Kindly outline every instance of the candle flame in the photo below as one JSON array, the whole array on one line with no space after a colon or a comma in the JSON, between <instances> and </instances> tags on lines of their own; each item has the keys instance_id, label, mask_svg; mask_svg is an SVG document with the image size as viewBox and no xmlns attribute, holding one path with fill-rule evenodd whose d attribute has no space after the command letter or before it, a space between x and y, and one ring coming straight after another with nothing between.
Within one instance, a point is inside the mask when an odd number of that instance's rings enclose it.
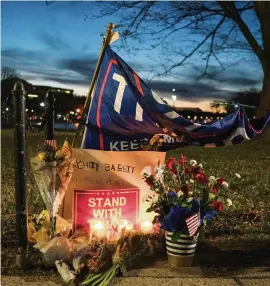
<instances>
[{"instance_id":1,"label":"candle flame","mask_svg":"<svg viewBox=\"0 0 270 286\"><path fill-rule=\"evenodd\" d=\"M103 224L100 222L98 222L92 227L96 230L100 230L104 228Z\"/></svg>"},{"instance_id":2,"label":"candle flame","mask_svg":"<svg viewBox=\"0 0 270 286\"><path fill-rule=\"evenodd\" d=\"M153 224L149 221L145 221L141 223L141 230L145 232L151 232L153 228Z\"/></svg>"}]
</instances>

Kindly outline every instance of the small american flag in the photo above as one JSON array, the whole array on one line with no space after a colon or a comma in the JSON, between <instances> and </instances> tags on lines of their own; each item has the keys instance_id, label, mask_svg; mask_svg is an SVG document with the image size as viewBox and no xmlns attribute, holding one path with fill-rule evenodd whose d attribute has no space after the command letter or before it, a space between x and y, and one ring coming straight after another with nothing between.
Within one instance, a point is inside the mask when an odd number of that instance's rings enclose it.
<instances>
[{"instance_id":1,"label":"small american flag","mask_svg":"<svg viewBox=\"0 0 270 286\"><path fill-rule=\"evenodd\" d=\"M189 233L191 237L195 235L197 231L200 224L200 217L198 212L197 214L195 214L187 218L186 217L186 221Z\"/></svg>"},{"instance_id":2,"label":"small american flag","mask_svg":"<svg viewBox=\"0 0 270 286\"><path fill-rule=\"evenodd\" d=\"M44 145L51 147L54 151L55 150L57 149L57 145L56 140L44 140Z\"/></svg>"},{"instance_id":3,"label":"small american flag","mask_svg":"<svg viewBox=\"0 0 270 286\"><path fill-rule=\"evenodd\" d=\"M68 142L69 141L65 140L64 144L61 149L61 152L67 156L71 156L72 151L71 147Z\"/></svg>"}]
</instances>

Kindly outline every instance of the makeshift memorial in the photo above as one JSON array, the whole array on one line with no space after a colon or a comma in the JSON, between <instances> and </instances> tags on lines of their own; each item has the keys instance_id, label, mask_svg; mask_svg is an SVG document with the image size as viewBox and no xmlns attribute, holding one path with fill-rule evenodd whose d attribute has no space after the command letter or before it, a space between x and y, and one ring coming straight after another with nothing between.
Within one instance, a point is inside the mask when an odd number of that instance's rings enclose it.
<instances>
[{"instance_id":1,"label":"makeshift memorial","mask_svg":"<svg viewBox=\"0 0 270 286\"><path fill-rule=\"evenodd\" d=\"M134 230L132 226L127 220L121 219L114 219L112 224L105 225L104 222L97 220L90 220L94 232L89 232L89 228L78 229L70 238L65 237L65 232L61 232L61 227L58 226L56 236L52 238L48 235L49 215L49 211L44 211L38 216L32 217L32 226L39 230L34 233L33 239L37 242L33 247L39 249L43 256L46 265L51 267L55 266L64 281L68 283L72 281L80 283L83 285L108 285L113 278L117 275L136 265L140 261L140 257L150 256L163 250L164 240L164 234L162 230L153 228L151 222L146 221L141 224L141 230ZM108 236L107 233L110 232L112 227L117 234ZM98 235L100 229L102 233Z\"/></svg>"},{"instance_id":2,"label":"makeshift memorial","mask_svg":"<svg viewBox=\"0 0 270 286\"><path fill-rule=\"evenodd\" d=\"M35 157L30 160L33 173L35 179L44 203L47 209L50 213L50 226L51 233L48 235L53 237L55 233L56 221L56 215L63 200L66 191L71 179L73 171L73 165L74 161L71 156L72 154L72 150L68 142L66 140L63 146L60 151L56 149L56 144L49 144L45 142L45 151L38 153Z\"/></svg>"},{"instance_id":3,"label":"makeshift memorial","mask_svg":"<svg viewBox=\"0 0 270 286\"><path fill-rule=\"evenodd\" d=\"M213 176L208 177L204 172L202 164L198 164L195 160L190 160L188 164L185 155L181 155L180 159L172 158L168 159L165 166L157 165L154 175L149 167L145 167L142 173L144 180L150 187L152 194L147 197L146 201L150 202L151 204L147 211L156 213L153 223L158 224L160 228L166 231L166 245L169 264L176 266L191 266L196 247L199 229L206 226L206 221L213 218L219 210L220 212L225 207L229 207L233 203L229 198L229 185L224 178L216 178Z\"/></svg>"}]
</instances>

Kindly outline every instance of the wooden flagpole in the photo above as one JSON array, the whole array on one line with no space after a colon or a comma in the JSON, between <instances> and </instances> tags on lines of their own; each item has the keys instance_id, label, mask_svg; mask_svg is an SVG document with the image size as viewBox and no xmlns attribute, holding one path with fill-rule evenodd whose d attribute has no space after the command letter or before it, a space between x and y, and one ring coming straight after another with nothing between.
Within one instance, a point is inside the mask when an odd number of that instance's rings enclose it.
<instances>
[{"instance_id":1,"label":"wooden flagpole","mask_svg":"<svg viewBox=\"0 0 270 286\"><path fill-rule=\"evenodd\" d=\"M103 42L97 64L94 72L85 102L82 113L82 121L86 122L86 118L87 112L89 108L91 100L91 96L98 76L105 51L109 44L111 39L112 33L113 27L114 29L114 25L113 23L109 23L107 27L106 34L106 35ZM72 147L75 148L76 147L76 143L82 130L82 126L80 121L77 129L72 143Z\"/></svg>"}]
</instances>

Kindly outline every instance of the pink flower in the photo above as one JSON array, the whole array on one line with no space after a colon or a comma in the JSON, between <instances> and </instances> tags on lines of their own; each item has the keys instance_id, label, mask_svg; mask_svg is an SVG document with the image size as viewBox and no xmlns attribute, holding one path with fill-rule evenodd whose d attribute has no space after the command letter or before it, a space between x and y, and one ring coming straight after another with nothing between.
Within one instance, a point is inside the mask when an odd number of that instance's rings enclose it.
<instances>
[{"instance_id":1,"label":"pink flower","mask_svg":"<svg viewBox=\"0 0 270 286\"><path fill-rule=\"evenodd\" d=\"M208 183L208 179L206 175L201 172L199 172L199 173L195 175L195 179L201 184L203 184Z\"/></svg>"},{"instance_id":2,"label":"pink flower","mask_svg":"<svg viewBox=\"0 0 270 286\"><path fill-rule=\"evenodd\" d=\"M218 211L222 211L223 210L223 206L222 202L217 201L213 201L212 204L213 209L217 210Z\"/></svg>"},{"instance_id":3,"label":"pink flower","mask_svg":"<svg viewBox=\"0 0 270 286\"><path fill-rule=\"evenodd\" d=\"M181 157L179 162L183 164L183 165L187 162L186 157L185 155L181 154Z\"/></svg>"},{"instance_id":4,"label":"pink flower","mask_svg":"<svg viewBox=\"0 0 270 286\"><path fill-rule=\"evenodd\" d=\"M168 159L166 163L166 167L174 174L177 174L177 168L176 170L177 161L176 159L171 157L171 158Z\"/></svg>"},{"instance_id":5,"label":"pink flower","mask_svg":"<svg viewBox=\"0 0 270 286\"><path fill-rule=\"evenodd\" d=\"M217 180L217 184L222 185L223 182L225 182L225 179L223 178L218 178Z\"/></svg>"}]
</instances>

